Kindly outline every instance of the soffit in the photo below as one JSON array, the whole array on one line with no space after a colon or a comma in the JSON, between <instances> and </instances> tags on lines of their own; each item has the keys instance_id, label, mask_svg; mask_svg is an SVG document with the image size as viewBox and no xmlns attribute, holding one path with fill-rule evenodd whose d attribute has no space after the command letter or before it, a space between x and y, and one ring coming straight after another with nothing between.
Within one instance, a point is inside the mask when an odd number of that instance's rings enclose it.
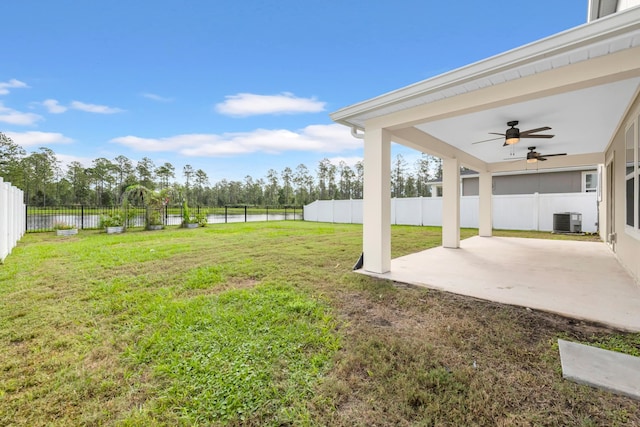
<instances>
[{"instance_id":1,"label":"soffit","mask_svg":"<svg viewBox=\"0 0 640 427\"><path fill-rule=\"evenodd\" d=\"M537 152L542 154L567 153L571 155L603 152L608 144L619 123L620 118L625 112L640 84L640 77L625 80L495 108L416 125L416 128L449 144L487 163L495 163L525 157L529 146L535 146ZM522 131L545 126L552 127L550 131L540 132L540 134L554 134L552 139L521 139L517 145L503 147L504 139L490 134L489 132L503 133L508 128L506 123L511 120L519 120L518 128ZM492 141L477 143L494 137L500 138Z\"/></svg>"}]
</instances>

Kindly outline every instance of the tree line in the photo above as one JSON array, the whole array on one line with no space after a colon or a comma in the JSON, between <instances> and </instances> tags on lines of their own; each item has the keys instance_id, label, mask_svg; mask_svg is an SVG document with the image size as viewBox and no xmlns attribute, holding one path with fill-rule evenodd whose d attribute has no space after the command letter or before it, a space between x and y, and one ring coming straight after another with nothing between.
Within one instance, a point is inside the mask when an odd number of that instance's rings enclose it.
<instances>
[{"instance_id":1,"label":"tree line","mask_svg":"<svg viewBox=\"0 0 640 427\"><path fill-rule=\"evenodd\" d=\"M29 153L0 131L0 175L4 180L21 189L25 195L25 203L36 206L54 206L80 204L92 206L111 206L119 204L124 190L135 183L150 189L172 189L175 194L181 194L190 205L216 207L230 205L283 206L291 205L300 206L319 200L362 199L364 166L361 160L352 167L342 160L336 165L326 158L322 159L313 171L301 163L294 169L286 167L281 171L269 169L266 176L257 179L248 175L241 181L224 179L212 184L205 171L185 164L180 172L169 161L157 166L148 156L136 162L122 155L109 159L102 157L94 159L89 168L74 160L63 168L53 149L42 147ZM430 196L429 181L440 180L442 175L442 164L439 158L423 154L414 165L409 165L402 155L398 154L392 163L391 189L392 197L407 197ZM180 176L184 179L180 182L176 180Z\"/></svg>"}]
</instances>

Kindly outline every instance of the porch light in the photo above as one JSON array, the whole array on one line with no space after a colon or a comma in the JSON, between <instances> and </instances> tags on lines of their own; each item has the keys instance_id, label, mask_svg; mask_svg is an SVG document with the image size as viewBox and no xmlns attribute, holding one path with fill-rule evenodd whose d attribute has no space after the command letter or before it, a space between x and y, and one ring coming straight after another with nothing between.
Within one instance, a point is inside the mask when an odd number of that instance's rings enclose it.
<instances>
[{"instance_id":1,"label":"porch light","mask_svg":"<svg viewBox=\"0 0 640 427\"><path fill-rule=\"evenodd\" d=\"M535 163L539 160L538 159L535 152L530 151L530 152L527 153L526 163Z\"/></svg>"},{"instance_id":2,"label":"porch light","mask_svg":"<svg viewBox=\"0 0 640 427\"><path fill-rule=\"evenodd\" d=\"M520 136L519 129L517 128L512 127L512 128L506 130L505 136L506 138L505 143L508 145L512 145L518 143L520 139Z\"/></svg>"}]
</instances>

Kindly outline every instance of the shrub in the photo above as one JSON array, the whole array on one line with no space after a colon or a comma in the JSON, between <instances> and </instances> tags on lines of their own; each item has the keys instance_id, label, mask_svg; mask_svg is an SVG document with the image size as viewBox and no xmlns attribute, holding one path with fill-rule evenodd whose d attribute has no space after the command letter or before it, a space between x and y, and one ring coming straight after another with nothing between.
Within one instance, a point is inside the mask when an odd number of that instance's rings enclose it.
<instances>
[{"instance_id":1,"label":"shrub","mask_svg":"<svg viewBox=\"0 0 640 427\"><path fill-rule=\"evenodd\" d=\"M76 226L68 224L64 222L56 222L53 227L55 231L56 230L68 230L77 228Z\"/></svg>"},{"instance_id":2,"label":"shrub","mask_svg":"<svg viewBox=\"0 0 640 427\"><path fill-rule=\"evenodd\" d=\"M206 226L208 222L208 218L207 213L203 212L195 215L195 218L201 228Z\"/></svg>"},{"instance_id":3,"label":"shrub","mask_svg":"<svg viewBox=\"0 0 640 427\"><path fill-rule=\"evenodd\" d=\"M124 226L124 216L121 211L116 211L111 214L107 214L101 215L99 228L113 227L117 227Z\"/></svg>"}]
</instances>

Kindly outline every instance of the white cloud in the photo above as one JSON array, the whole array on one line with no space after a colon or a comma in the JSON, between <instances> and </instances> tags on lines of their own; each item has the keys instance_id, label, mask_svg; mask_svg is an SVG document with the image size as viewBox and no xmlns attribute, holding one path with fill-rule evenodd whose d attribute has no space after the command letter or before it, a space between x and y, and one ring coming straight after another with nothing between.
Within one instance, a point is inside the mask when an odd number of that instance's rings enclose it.
<instances>
[{"instance_id":1,"label":"white cloud","mask_svg":"<svg viewBox=\"0 0 640 427\"><path fill-rule=\"evenodd\" d=\"M159 95L151 93L143 93L140 95L146 98L159 102L171 102L174 100L171 98L163 97Z\"/></svg>"},{"instance_id":2,"label":"white cloud","mask_svg":"<svg viewBox=\"0 0 640 427\"><path fill-rule=\"evenodd\" d=\"M310 125L298 131L292 131L284 129L258 129L251 132L226 133L222 134L189 134L179 135L162 138L145 138L134 136L127 136L111 139L111 143L117 143L139 151L170 152L175 152L185 156L196 157L220 157L256 153L260 152L274 154L289 151L306 151L328 153L335 153L357 149L362 147L362 140L352 137L348 128L335 124L328 125Z\"/></svg>"},{"instance_id":3,"label":"white cloud","mask_svg":"<svg viewBox=\"0 0 640 427\"><path fill-rule=\"evenodd\" d=\"M5 134L11 138L16 143L24 147L31 146L44 146L52 144L66 144L74 142L71 138L65 137L62 133L33 131L29 131L27 132L6 132Z\"/></svg>"},{"instance_id":4,"label":"white cloud","mask_svg":"<svg viewBox=\"0 0 640 427\"><path fill-rule=\"evenodd\" d=\"M9 89L18 88L28 88L29 86L25 83L16 79L12 79L6 82L0 82L0 95L5 95L9 93Z\"/></svg>"},{"instance_id":5,"label":"white cloud","mask_svg":"<svg viewBox=\"0 0 640 427\"><path fill-rule=\"evenodd\" d=\"M261 95L246 93L241 93L234 95L227 96L225 101L215 106L216 111L222 114L231 116L240 117L269 114L283 114L314 113L324 111L325 102L321 102L313 98L299 98L290 93L286 92L276 95Z\"/></svg>"},{"instance_id":6,"label":"white cloud","mask_svg":"<svg viewBox=\"0 0 640 427\"><path fill-rule=\"evenodd\" d=\"M42 116L34 113L27 113L18 111L4 106L0 101L0 122L1 122L13 125L19 125L26 126L35 124L38 121L42 119Z\"/></svg>"},{"instance_id":7,"label":"white cloud","mask_svg":"<svg viewBox=\"0 0 640 427\"><path fill-rule=\"evenodd\" d=\"M125 111L119 108L102 105L84 103L79 101L73 101L67 106L60 104L58 100L54 99L47 99L39 103L32 103L35 104L39 104L45 107L49 113L56 114L60 114L72 109L93 113L102 114L113 114Z\"/></svg>"},{"instance_id":8,"label":"white cloud","mask_svg":"<svg viewBox=\"0 0 640 427\"><path fill-rule=\"evenodd\" d=\"M93 104L89 104L78 101L72 101L68 108L70 108L83 111L92 113L105 114L113 114L123 112L124 110L118 108L101 105Z\"/></svg>"},{"instance_id":9,"label":"white cloud","mask_svg":"<svg viewBox=\"0 0 640 427\"><path fill-rule=\"evenodd\" d=\"M57 100L53 99L47 99L41 103L46 109L47 107L48 112L54 114L58 114L66 112L68 108L64 106L59 104Z\"/></svg>"}]
</instances>

